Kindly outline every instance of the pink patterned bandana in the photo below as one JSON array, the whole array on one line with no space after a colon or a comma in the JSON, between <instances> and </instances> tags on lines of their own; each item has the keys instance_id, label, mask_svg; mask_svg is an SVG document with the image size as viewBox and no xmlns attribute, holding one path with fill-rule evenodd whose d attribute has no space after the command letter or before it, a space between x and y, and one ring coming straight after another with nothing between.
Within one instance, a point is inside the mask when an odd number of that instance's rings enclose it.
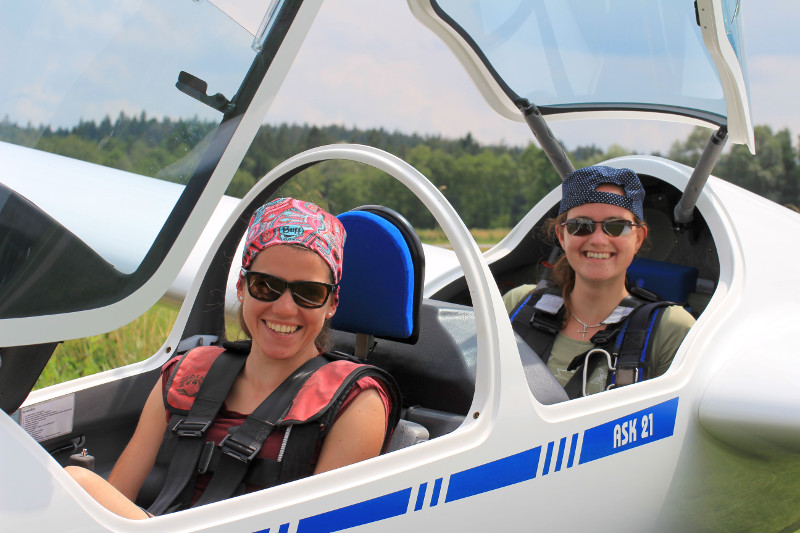
<instances>
[{"instance_id":1,"label":"pink patterned bandana","mask_svg":"<svg viewBox=\"0 0 800 533\"><path fill-rule=\"evenodd\" d=\"M242 267L247 270L257 254L270 246L281 244L297 244L303 246L316 253L327 263L333 273L334 283L339 283L342 273L343 249L346 233L340 221L313 203L289 198L279 198L273 200L256 210L249 223L242 260ZM240 275L237 287L243 279Z\"/></svg>"}]
</instances>

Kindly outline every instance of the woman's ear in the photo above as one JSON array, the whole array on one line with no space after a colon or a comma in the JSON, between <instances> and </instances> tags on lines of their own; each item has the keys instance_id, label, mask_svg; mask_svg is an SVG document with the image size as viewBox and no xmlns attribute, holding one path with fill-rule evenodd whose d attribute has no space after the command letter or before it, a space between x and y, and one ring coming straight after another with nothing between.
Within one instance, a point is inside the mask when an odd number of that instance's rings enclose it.
<instances>
[{"instance_id":1,"label":"woman's ear","mask_svg":"<svg viewBox=\"0 0 800 533\"><path fill-rule=\"evenodd\" d=\"M647 226L640 226L636 228L637 232L636 254L644 242L648 234L648 230Z\"/></svg>"},{"instance_id":2,"label":"woman's ear","mask_svg":"<svg viewBox=\"0 0 800 533\"><path fill-rule=\"evenodd\" d=\"M559 224L557 224L555 228L555 232L562 250L563 249L565 248L564 243L564 227Z\"/></svg>"},{"instance_id":3,"label":"woman's ear","mask_svg":"<svg viewBox=\"0 0 800 533\"><path fill-rule=\"evenodd\" d=\"M338 306L339 301L338 294L338 289L330 295L328 309L326 314L326 318L330 319L335 313Z\"/></svg>"}]
</instances>

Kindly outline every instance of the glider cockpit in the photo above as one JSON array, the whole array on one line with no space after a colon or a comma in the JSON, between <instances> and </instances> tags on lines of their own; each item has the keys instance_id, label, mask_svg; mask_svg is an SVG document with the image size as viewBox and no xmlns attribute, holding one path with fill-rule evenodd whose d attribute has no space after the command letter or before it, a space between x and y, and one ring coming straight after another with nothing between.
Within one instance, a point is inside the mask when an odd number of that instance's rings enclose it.
<instances>
[{"instance_id":1,"label":"glider cockpit","mask_svg":"<svg viewBox=\"0 0 800 533\"><path fill-rule=\"evenodd\" d=\"M47 6L29 3L5 11L1 23L37 28L3 44L27 51L14 61L4 104L29 111L0 124L0 345L0 432L3 455L3 524L19 530L40 519L43 527L126 531L142 528L104 511L60 469L73 451L86 446L95 457L98 473L107 473L132 434L139 413L163 363L194 346L218 342L227 335L233 297L232 269L250 212L324 160L365 164L389 176L418 200L444 232L453 250L423 246L425 272L412 265L410 329L402 333L334 323L335 349L361 353L396 376L403 396L403 416L413 433L397 451L316 476L152 520L142 525L157 530L334 531L358 526L391 531L456 527L475 530L530 527L532 506L541 529L594 529L609 508L602 491L612 491L629 502L630 522L607 525L616 529L686 530L693 526L719 528L718 516L730 514L740 528L757 527L768 510L751 496L762 489L779 500L797 480L797 388L774 385L798 368L792 333L800 287L796 277L774 272L773 261L797 262L792 250L776 244L775 232L800 233L798 215L709 175L725 141L753 147L738 2L717 0L636 2L408 0L412 13L448 45L496 113L529 126L556 170L549 194L514 198L525 214L502 242L482 254L456 210L432 181L401 159L372 147L342 144L320 146L271 164L262 179L241 180L240 166L318 12L321 2L276 1L253 16L241 1L217 0L110 6L103 2ZM648 382L570 401L540 359L517 342L500 295L507 288L539 280L554 248L541 229L560 201L558 181L573 165L547 125L552 120L599 117L660 119L710 127L710 141L694 169L661 157L629 155L602 162L635 170L646 188L645 216L652 233L642 258L692 271L675 298L698 317L666 374ZM172 330L150 359L32 392L33 382L60 341L110 332L139 316L164 296L183 303ZM138 140L130 154L119 148L114 128L134 129ZM798 521L796 508L774 514L781 527ZM48 153L57 135L70 150L63 155ZM241 200L223 196L230 183L245 189ZM89 143L58 128L79 124ZM645 267L634 281L659 292L672 287L650 287ZM623 428L638 428L637 439L615 440ZM754 319L763 327L761 340L747 336ZM37 94L35 105L10 95ZM366 319L387 311L380 306L364 312ZM96 124L90 117L119 116ZM751 365L755 349L762 364Z\"/></svg>"}]
</instances>

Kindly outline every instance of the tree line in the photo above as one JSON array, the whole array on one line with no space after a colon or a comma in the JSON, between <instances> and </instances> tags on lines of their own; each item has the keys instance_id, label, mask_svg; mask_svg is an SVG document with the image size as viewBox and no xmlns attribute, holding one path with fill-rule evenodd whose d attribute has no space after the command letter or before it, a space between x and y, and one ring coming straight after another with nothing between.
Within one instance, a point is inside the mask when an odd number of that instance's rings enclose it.
<instances>
[{"instance_id":1,"label":"tree line","mask_svg":"<svg viewBox=\"0 0 800 533\"><path fill-rule=\"evenodd\" d=\"M228 188L227 194L241 198L263 176L282 161L309 148L336 143L359 143L382 149L403 159L416 168L437 186L470 228L505 228L513 226L542 197L561 182L542 150L534 142L525 147L477 143L470 134L457 139L390 132L383 129L357 129L337 125L319 126L291 124L265 125L261 127ZM116 119L106 118L99 122L83 121L71 128L20 126L6 118L0 122L0 140L34 148L144 175L185 183L191 175L192 166L185 163L215 128L215 123L193 119L156 119L145 115L129 116L121 113ZM350 162L326 162L306 170L284 186L279 192L319 202L333 212L341 212L363 204L379 202L404 214L416 228L432 228L436 223L415 197L394 179L373 168ZM755 126L756 153L754 157L745 146L733 146L723 154L714 171L715 175L779 203L793 207L800 204L800 170L797 151L788 128L774 133L769 126ZM675 142L666 154L657 154L691 166L695 165L711 133L708 129L697 128L685 140ZM594 145L578 147L568 153L576 168L634 152L615 145L604 151Z\"/></svg>"}]
</instances>

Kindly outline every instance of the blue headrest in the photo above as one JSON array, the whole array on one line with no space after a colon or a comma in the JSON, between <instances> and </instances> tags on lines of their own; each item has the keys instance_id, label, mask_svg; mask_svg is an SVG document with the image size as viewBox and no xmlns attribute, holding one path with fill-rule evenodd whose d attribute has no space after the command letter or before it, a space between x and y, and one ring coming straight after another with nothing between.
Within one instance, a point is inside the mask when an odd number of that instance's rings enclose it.
<instances>
[{"instance_id":1,"label":"blue headrest","mask_svg":"<svg viewBox=\"0 0 800 533\"><path fill-rule=\"evenodd\" d=\"M348 211L338 216L347 233L344 249L343 273L340 285L339 304L332 321L332 328L342 331L370 334L381 338L402 339L410 337L414 329L414 299L415 275L411 251L401 231L393 224L384 218L368 211Z\"/></svg>"}]
</instances>

